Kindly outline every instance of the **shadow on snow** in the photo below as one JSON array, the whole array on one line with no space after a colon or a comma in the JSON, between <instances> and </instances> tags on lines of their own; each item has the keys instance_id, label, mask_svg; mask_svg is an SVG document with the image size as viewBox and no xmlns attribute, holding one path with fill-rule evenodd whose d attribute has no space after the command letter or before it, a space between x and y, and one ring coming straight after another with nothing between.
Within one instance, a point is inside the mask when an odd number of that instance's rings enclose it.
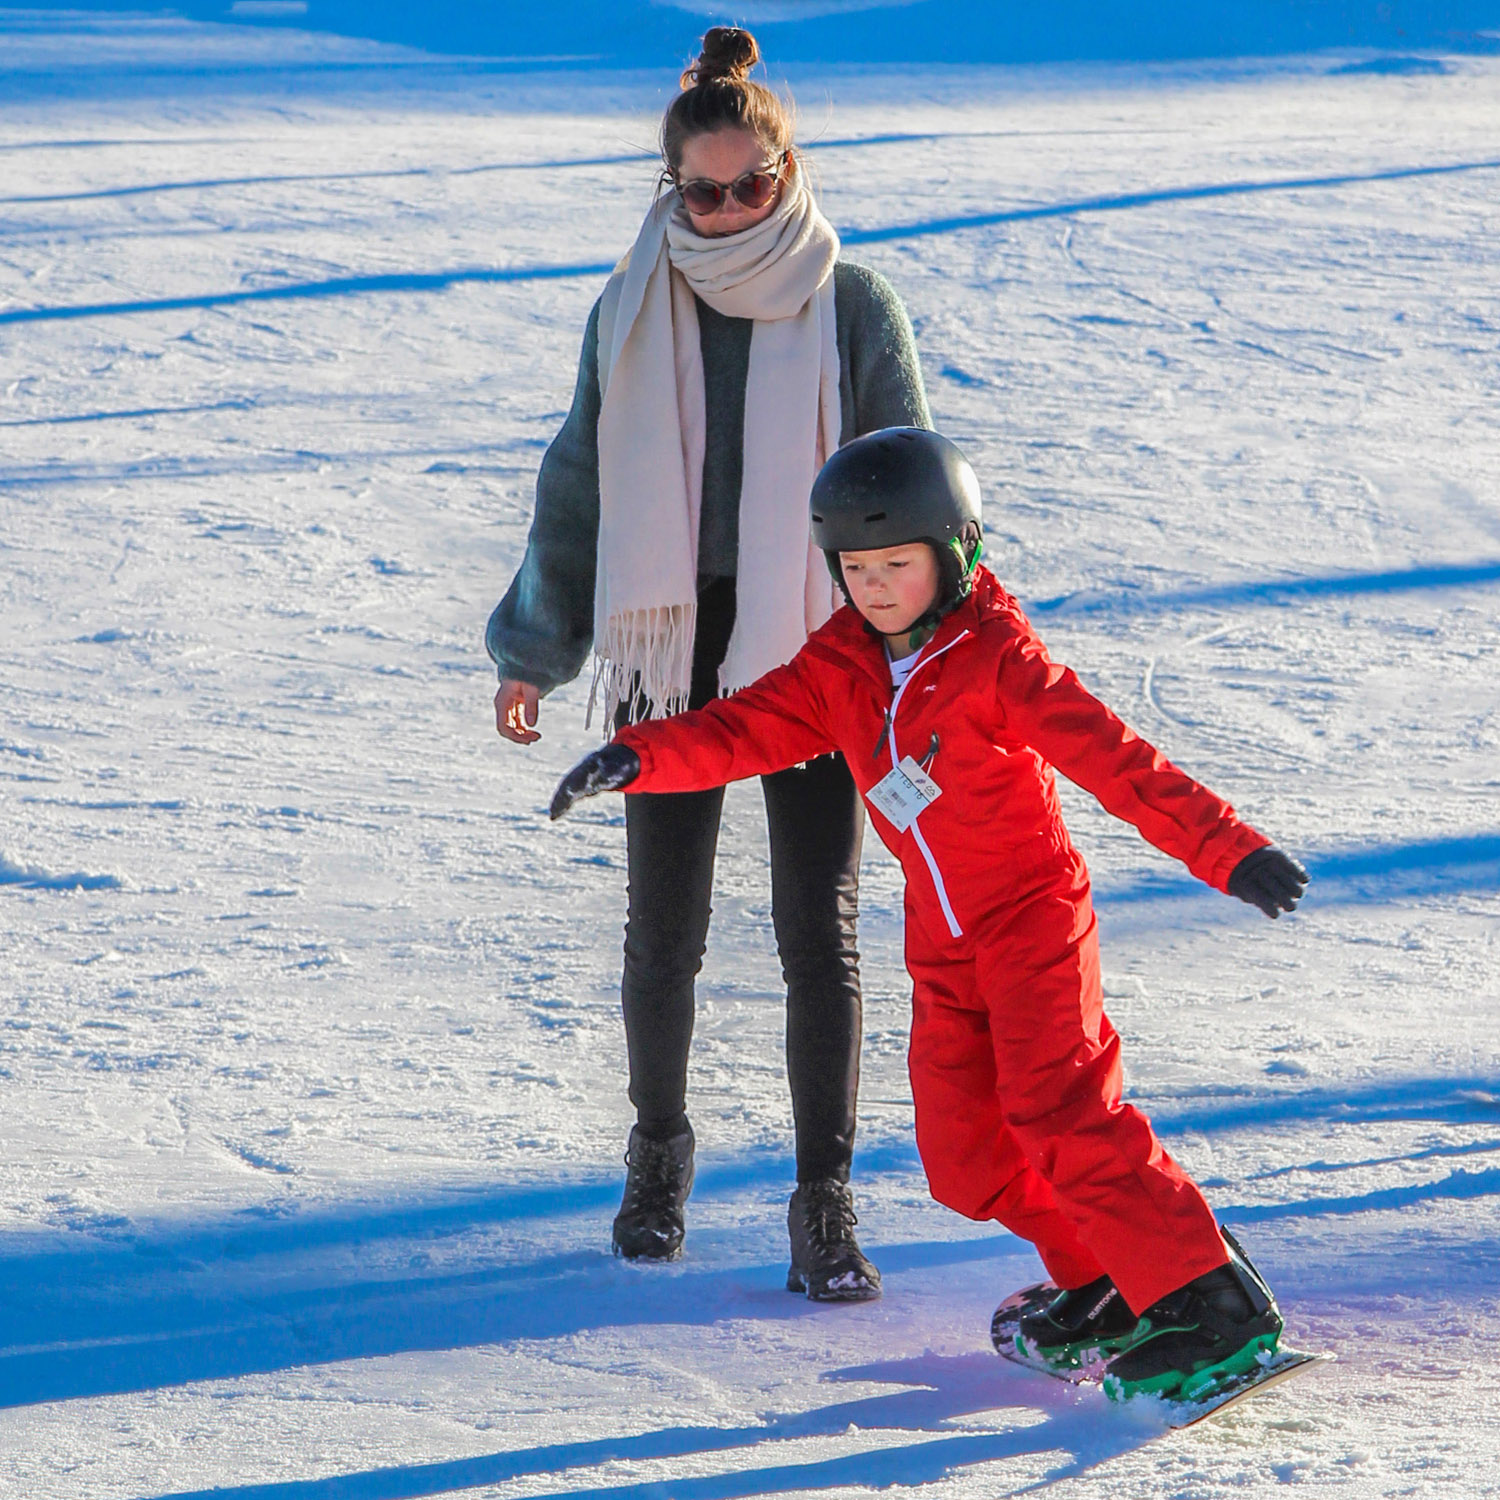
<instances>
[{"instance_id":1,"label":"shadow on snow","mask_svg":"<svg viewBox=\"0 0 1500 1500\"><path fill-rule=\"evenodd\" d=\"M1452 1126L1500 1123L1500 1077L1448 1077L1384 1080L1364 1084L1344 1083L1333 1089L1312 1087L1282 1093L1222 1098L1155 1099L1149 1102L1152 1121L1161 1134L1212 1133L1289 1124L1305 1125L1317 1122L1354 1125L1396 1122L1429 1122ZM1334 1204L1345 1200L1314 1199L1304 1206L1310 1212L1323 1202ZM1406 1161L1423 1159L1430 1153L1418 1151L1396 1159ZM1350 1169L1370 1164L1350 1162ZM1466 1176L1491 1174L1459 1174L1459 1183Z\"/></svg>"},{"instance_id":2,"label":"shadow on snow","mask_svg":"<svg viewBox=\"0 0 1500 1500\"><path fill-rule=\"evenodd\" d=\"M458 167L428 166L327 173L292 173L161 181L71 192L0 196L0 205L50 204L265 185L327 183L397 179L426 178L436 181L501 173L545 171L645 163L661 165L656 152L636 151L594 156L484 163ZM1117 134L1113 131L1060 129L1041 131L1004 130L897 132L853 137L817 138L798 145L801 152L971 139ZM0 151L69 147L78 145L145 144L169 144L173 142L107 142L42 141L11 145L0 143ZM185 137L182 144L194 144Z\"/></svg>"},{"instance_id":3,"label":"shadow on snow","mask_svg":"<svg viewBox=\"0 0 1500 1500\"><path fill-rule=\"evenodd\" d=\"M7 1339L0 1351L0 1408L237 1377L326 1362L574 1335L587 1330L830 1316L784 1288L784 1262L639 1267L611 1259L602 1247L602 1225L619 1189L614 1177L476 1193L437 1202L343 1208L268 1218L259 1210L219 1224L158 1228L83 1249L40 1252L0 1242L0 1294L7 1309ZM1430 1078L1226 1098L1146 1100L1163 1136L1272 1128L1280 1123L1426 1121L1458 1126L1500 1122L1500 1085L1489 1079ZM1225 1208L1224 1218L1244 1223L1351 1214L1500 1196L1500 1168L1363 1193ZM1028 1256L1021 1243L1003 1233L985 1237L871 1246L888 1277ZM773 1152L706 1168L697 1195L726 1198L783 1179L787 1163ZM936 1394L882 1398L861 1417L838 1407L830 1432L889 1421L888 1406L953 1417L955 1393L974 1385L921 1378L904 1383L934 1386ZM575 1242L601 1248L538 1255L485 1231L529 1221L576 1219ZM909 1141L860 1153L858 1170L917 1176L919 1169ZM338 1495L437 1494L444 1485L329 1491ZM806 1435L790 1418L777 1418L755 1437ZM499 1465L466 1483L495 1482L515 1454L471 1462ZM927 1464L935 1454L902 1451L901 1463ZM310 1496L324 1491L271 1488L265 1495ZM705 1439L705 1447L741 1445L741 1436ZM997 1264L984 1274L1000 1284L1008 1272ZM963 1412L998 1404L985 1397Z\"/></svg>"},{"instance_id":4,"label":"shadow on snow","mask_svg":"<svg viewBox=\"0 0 1500 1500\"><path fill-rule=\"evenodd\" d=\"M641 1267L614 1260L602 1246L603 1228L620 1188L614 1176L416 1203L291 1214L273 1220L257 1210L217 1224L156 1228L79 1250L36 1251L0 1242L0 1295L7 1309L5 1343L0 1348L0 1407L124 1392L340 1360L526 1339L552 1339L591 1329L817 1315L813 1305L784 1291L785 1264ZM882 1246L881 1263L890 1275L1016 1254L1017 1242L1006 1235ZM710 1200L781 1182L789 1168L780 1154L767 1153L705 1169L695 1195ZM602 1248L537 1256L484 1232L533 1221L581 1218L575 1242ZM861 1172L913 1171L914 1149L904 1144L859 1153ZM467 1235L478 1240L455 1251L451 1272L432 1268L435 1255ZM363 1255L360 1271L344 1271L351 1251Z\"/></svg>"},{"instance_id":5,"label":"shadow on snow","mask_svg":"<svg viewBox=\"0 0 1500 1500\"><path fill-rule=\"evenodd\" d=\"M1307 1216L1312 1213L1322 1216L1338 1216L1380 1211L1398 1210L1441 1201L1472 1201L1500 1196L1500 1167L1477 1171L1457 1171L1436 1182L1395 1187L1304 1202L1254 1205L1228 1205L1217 1208L1218 1218L1231 1224L1262 1223ZM1491 1108L1490 1120L1500 1118L1500 1108Z\"/></svg>"},{"instance_id":6,"label":"shadow on snow","mask_svg":"<svg viewBox=\"0 0 1500 1500\"><path fill-rule=\"evenodd\" d=\"M1105 609L1133 611L1162 611L1289 602L1299 599L1389 594L1481 585L1500 581L1500 561L1486 560L1471 564L1419 566L1405 569L1284 579L1254 580L1156 592L1101 592L1091 590L1030 603L1027 608L1034 614L1063 614Z\"/></svg>"},{"instance_id":7,"label":"shadow on snow","mask_svg":"<svg viewBox=\"0 0 1500 1500\"><path fill-rule=\"evenodd\" d=\"M1441 60L1409 56L1417 48L1493 50L1490 31L1500 20L1495 0L1250 0L1233 6L1201 4L1201 0L1159 0L1152 6L1124 6L1113 0L1055 0L1047 6L982 5L969 0L876 0L853 4L803 3L754 8L754 24L775 67L797 62L920 63L1011 63L1044 61L1238 58L1305 52L1327 47L1400 49L1383 68L1396 74L1429 71ZM285 18L289 25L424 49L428 56L404 55L400 64L496 69L543 65L583 69L669 66L691 56L711 12L695 0L577 0L562 6L480 5L444 0L414 6L407 0L322 0ZM154 60L156 70L223 75L223 65L199 63L186 49ZM131 0L77 0L65 24L87 30L90 12L134 9ZM222 23L227 18L223 0L179 0L175 14ZM239 66L265 69L288 61L246 59ZM36 26L23 11L12 26Z\"/></svg>"},{"instance_id":8,"label":"shadow on snow","mask_svg":"<svg viewBox=\"0 0 1500 1500\"><path fill-rule=\"evenodd\" d=\"M13 309L0 313L0 325L161 312L300 299L380 293L435 292L466 284L499 284L609 275L613 261L500 268L459 268L438 272L359 275L225 292L143 300ZM1130 210L1157 204L1278 191L1304 190L1500 169L1500 158L1479 161L1404 168L1358 174L1235 182L1093 198L972 216L928 220L899 225L839 231L846 245L886 242L1082 213Z\"/></svg>"},{"instance_id":9,"label":"shadow on snow","mask_svg":"<svg viewBox=\"0 0 1500 1500\"><path fill-rule=\"evenodd\" d=\"M826 1381L900 1384L907 1390L840 1402L806 1412L770 1415L762 1424L738 1428L676 1427L622 1437L501 1452L437 1463L398 1466L315 1480L298 1480L172 1495L173 1500L403 1500L529 1476L616 1462L632 1463L746 1449L785 1439L844 1437L850 1429L945 1434L955 1420L997 1410L1050 1410L1049 1419L1010 1430L928 1437L810 1462L749 1467L705 1476L672 1478L668 1487L673 1500L735 1500L739 1497L855 1486L877 1489L934 1483L964 1468L1030 1455L1066 1453L1070 1458L1041 1482L1050 1483L1075 1475L1140 1445L1160 1430L1147 1418L1121 1411L1110 1425L1099 1423L1095 1404L1006 1365L988 1353L947 1356L928 1355L828 1373ZM665 1490L660 1480L564 1491L591 1500L659 1500Z\"/></svg>"},{"instance_id":10,"label":"shadow on snow","mask_svg":"<svg viewBox=\"0 0 1500 1500\"><path fill-rule=\"evenodd\" d=\"M1317 906L1383 903L1420 897L1500 891L1500 833L1481 833L1437 839L1407 841L1352 849L1302 852L1302 858L1313 878L1306 901ZM1129 882L1096 888L1096 903L1105 922L1113 909L1161 901L1201 901L1206 904L1223 899L1200 882L1183 877L1147 874Z\"/></svg>"}]
</instances>

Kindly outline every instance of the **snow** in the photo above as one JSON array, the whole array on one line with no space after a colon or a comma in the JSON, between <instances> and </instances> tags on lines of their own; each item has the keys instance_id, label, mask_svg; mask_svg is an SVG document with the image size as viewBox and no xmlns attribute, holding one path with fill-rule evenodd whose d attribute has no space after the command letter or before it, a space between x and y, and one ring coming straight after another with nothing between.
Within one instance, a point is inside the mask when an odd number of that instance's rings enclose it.
<instances>
[{"instance_id":1,"label":"snow","mask_svg":"<svg viewBox=\"0 0 1500 1500\"><path fill-rule=\"evenodd\" d=\"M652 137L674 71L546 73L301 32L147 17L2 13L0 153L0 902L7 931L0 1178L0 1493L38 1500L216 1494L251 1500L481 1494L692 1500L812 1491L991 1496L1468 1495L1495 1492L1500 1449L1500 1058L1497 1047L1500 472L1500 60L1451 54L1438 72L1351 52L1262 61L967 69L806 66L791 73L829 214L911 306L938 422L971 453L986 485L991 558L1062 657L1163 747L1311 864L1318 882L1304 912L1275 924L1203 890L1068 788L1069 816L1099 883L1111 1010L1126 1039L1131 1089L1273 1280L1297 1342L1339 1362L1187 1433L1007 1366L987 1349L989 1310L1038 1269L1027 1247L932 1205L911 1142L897 872L870 842L862 924L868 1006L856 1195L885 1300L823 1309L782 1291L791 1142L762 828L754 790L730 793L690 1088L702 1159L683 1264L634 1268L606 1254L628 1116L616 995L624 851L619 804L602 798L556 828L542 812L556 778L588 745L580 683L546 701L534 750L495 738L481 628L524 548L535 466L569 399L586 310L653 191Z\"/></svg>"}]
</instances>

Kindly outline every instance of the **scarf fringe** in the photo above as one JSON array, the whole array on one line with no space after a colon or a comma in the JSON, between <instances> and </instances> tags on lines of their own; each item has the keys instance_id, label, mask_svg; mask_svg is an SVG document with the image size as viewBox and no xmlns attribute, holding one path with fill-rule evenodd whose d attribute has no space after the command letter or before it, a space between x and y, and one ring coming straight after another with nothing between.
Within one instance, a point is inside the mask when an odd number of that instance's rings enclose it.
<instances>
[{"instance_id":1,"label":"scarf fringe","mask_svg":"<svg viewBox=\"0 0 1500 1500\"><path fill-rule=\"evenodd\" d=\"M603 694L603 730L606 740L614 734L616 714L622 705L628 705L627 722L671 716L687 709L691 685L697 606L694 602L629 611L610 617L601 639L595 642L595 669L584 727L590 727L598 698Z\"/></svg>"}]
</instances>

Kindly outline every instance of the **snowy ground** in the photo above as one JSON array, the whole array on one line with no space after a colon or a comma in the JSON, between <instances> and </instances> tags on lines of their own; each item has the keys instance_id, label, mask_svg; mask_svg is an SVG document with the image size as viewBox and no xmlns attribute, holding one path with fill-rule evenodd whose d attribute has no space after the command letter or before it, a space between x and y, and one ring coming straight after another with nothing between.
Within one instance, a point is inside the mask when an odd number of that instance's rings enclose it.
<instances>
[{"instance_id":1,"label":"snowy ground","mask_svg":"<svg viewBox=\"0 0 1500 1500\"><path fill-rule=\"evenodd\" d=\"M623 893L619 807L600 803L559 830L538 813L556 776L588 744L578 684L549 700L533 752L494 737L481 628L523 549L535 465L570 396L579 334L602 275L651 196L650 141L670 75L522 74L294 33L0 13L0 900L8 960L0 1049L0 1493L35 1500L215 1493L250 1500L485 1494L695 1500L891 1487L937 1497L1399 1495L1500 1493L1500 1061L1495 1014L1500 872L1500 497L1500 60L1346 70L1359 56L1167 68L795 74L829 214L909 301L940 426L968 446L987 485L992 557L1062 656L1156 740L1315 868L1307 911L1274 927L1179 874L1075 793L1068 802L1100 888L1113 1012L1127 1040L1132 1090L1273 1276L1298 1342L1337 1351L1333 1369L1186 1435L1013 1370L987 1351L989 1308L1036 1269L1026 1248L931 1206L911 1144L896 875L873 848L866 871L867 1043L857 1179L865 1240L887 1275L883 1303L822 1311L781 1291L790 1135L757 797L731 795L691 1087L703 1161L684 1263L646 1272L605 1253L627 1114L615 993Z\"/></svg>"}]
</instances>

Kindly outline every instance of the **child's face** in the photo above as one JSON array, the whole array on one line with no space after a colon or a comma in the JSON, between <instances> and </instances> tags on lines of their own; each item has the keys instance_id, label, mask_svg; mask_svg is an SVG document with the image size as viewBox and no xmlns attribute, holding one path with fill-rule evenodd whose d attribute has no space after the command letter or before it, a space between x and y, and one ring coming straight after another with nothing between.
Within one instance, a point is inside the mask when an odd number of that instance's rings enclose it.
<instances>
[{"instance_id":1,"label":"child's face","mask_svg":"<svg viewBox=\"0 0 1500 1500\"><path fill-rule=\"evenodd\" d=\"M931 547L922 541L887 548L840 553L842 573L855 608L881 635L902 636L935 604L940 581L938 563Z\"/></svg>"}]
</instances>

